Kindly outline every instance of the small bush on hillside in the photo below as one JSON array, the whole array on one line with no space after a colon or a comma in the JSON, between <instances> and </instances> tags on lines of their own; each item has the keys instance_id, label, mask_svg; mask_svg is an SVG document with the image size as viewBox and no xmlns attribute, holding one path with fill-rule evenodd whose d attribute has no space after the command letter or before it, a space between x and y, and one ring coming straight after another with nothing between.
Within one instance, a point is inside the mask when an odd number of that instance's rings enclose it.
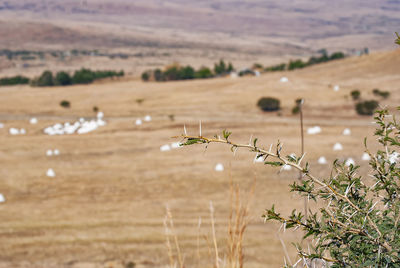
<instances>
[{"instance_id":1,"label":"small bush on hillside","mask_svg":"<svg viewBox=\"0 0 400 268\"><path fill-rule=\"evenodd\" d=\"M159 69L155 69L153 73L154 76L154 80L157 81L164 81L164 77L163 72Z\"/></svg>"},{"instance_id":2,"label":"small bush on hillside","mask_svg":"<svg viewBox=\"0 0 400 268\"><path fill-rule=\"evenodd\" d=\"M258 63L254 63L252 67L252 69L258 69L262 70L264 68L262 64Z\"/></svg>"},{"instance_id":3,"label":"small bush on hillside","mask_svg":"<svg viewBox=\"0 0 400 268\"><path fill-rule=\"evenodd\" d=\"M262 97L257 103L257 105L261 110L266 111L276 111L280 110L280 100L275 98L269 97Z\"/></svg>"},{"instance_id":4,"label":"small bush on hillside","mask_svg":"<svg viewBox=\"0 0 400 268\"><path fill-rule=\"evenodd\" d=\"M386 91L382 91L378 89L373 89L373 94L376 96L381 97L385 99L389 97L390 96L390 92Z\"/></svg>"},{"instance_id":5,"label":"small bush on hillside","mask_svg":"<svg viewBox=\"0 0 400 268\"><path fill-rule=\"evenodd\" d=\"M283 70L285 70L287 65L284 63L281 64L272 66L268 67L267 66L264 70L267 72L285 71Z\"/></svg>"},{"instance_id":6,"label":"small bush on hillside","mask_svg":"<svg viewBox=\"0 0 400 268\"><path fill-rule=\"evenodd\" d=\"M360 91L358 90L352 90L354 91L350 91L352 92L350 93L353 100L359 100L361 95Z\"/></svg>"},{"instance_id":7,"label":"small bush on hillside","mask_svg":"<svg viewBox=\"0 0 400 268\"><path fill-rule=\"evenodd\" d=\"M149 81L150 77L150 74L146 71L147 72L143 72L141 76L142 80L145 81Z\"/></svg>"},{"instance_id":8,"label":"small bush on hillside","mask_svg":"<svg viewBox=\"0 0 400 268\"><path fill-rule=\"evenodd\" d=\"M292 70L299 69L303 68L307 66L307 63L303 62L302 60L298 59L299 60L290 61L288 66L288 70Z\"/></svg>"},{"instance_id":9,"label":"small bush on hillside","mask_svg":"<svg viewBox=\"0 0 400 268\"><path fill-rule=\"evenodd\" d=\"M99 110L100 109L96 106L95 106L92 108L93 112L97 113Z\"/></svg>"},{"instance_id":10,"label":"small bush on hillside","mask_svg":"<svg viewBox=\"0 0 400 268\"><path fill-rule=\"evenodd\" d=\"M66 100L64 100L60 102L60 106L64 108L70 108L70 102Z\"/></svg>"},{"instance_id":11,"label":"small bush on hillside","mask_svg":"<svg viewBox=\"0 0 400 268\"><path fill-rule=\"evenodd\" d=\"M365 101L357 103L355 108L356 108L357 113L360 115L373 115L374 111L378 108L379 104L377 101L373 100L368 100L370 101Z\"/></svg>"},{"instance_id":12,"label":"small bush on hillside","mask_svg":"<svg viewBox=\"0 0 400 268\"><path fill-rule=\"evenodd\" d=\"M250 76L248 75L254 76L255 74L255 72L254 71L249 69L244 69L246 70L242 70L237 74L242 77L243 76Z\"/></svg>"},{"instance_id":13,"label":"small bush on hillside","mask_svg":"<svg viewBox=\"0 0 400 268\"><path fill-rule=\"evenodd\" d=\"M5 77L0 79L0 86L16 85L23 84L28 84L30 81L30 79L26 77L20 76L15 76L13 77Z\"/></svg>"},{"instance_id":14,"label":"small bush on hillside","mask_svg":"<svg viewBox=\"0 0 400 268\"><path fill-rule=\"evenodd\" d=\"M303 100L304 99L296 99L295 101L295 105L292 109L292 114L294 115L299 113L300 111L300 106Z\"/></svg>"}]
</instances>

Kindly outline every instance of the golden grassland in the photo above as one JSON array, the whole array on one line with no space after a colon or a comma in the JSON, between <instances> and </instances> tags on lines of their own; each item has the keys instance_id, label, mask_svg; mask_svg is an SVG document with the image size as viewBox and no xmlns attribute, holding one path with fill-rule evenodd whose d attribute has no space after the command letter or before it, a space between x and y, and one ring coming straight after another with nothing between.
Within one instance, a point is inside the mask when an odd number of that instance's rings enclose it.
<instances>
[{"instance_id":1,"label":"golden grassland","mask_svg":"<svg viewBox=\"0 0 400 268\"><path fill-rule=\"evenodd\" d=\"M392 110L400 103L400 73L400 50L341 60L293 72L265 74L259 77L232 78L160 83L144 83L138 80L107 81L86 86L39 88L20 86L0 88L0 121L6 125L0 132L0 191L8 200L0 205L0 267L118 267L133 261L140 267L165 267L168 263L163 223L166 203L171 210L185 262L191 267L204 267L213 260L205 240L200 241L201 264L196 266L198 219L202 217L201 233L211 237L209 201L214 201L217 239L223 257L226 248L229 208L229 177L243 189L249 189L256 177L256 186L251 207L251 221L244 237L246 267L276 267L282 264L284 253L276 234L279 226L272 223L262 223L261 214L274 203L281 212L288 213L295 207L302 208L302 200L288 191L288 186L297 176L296 171L280 172L276 169L253 163L254 154L240 149L234 157L227 147L220 145L186 147L160 153L160 145L177 141L169 137L181 134L185 123L189 134L198 134L198 121L202 121L203 135L212 136L226 128L233 132L231 140L247 142L252 134L266 147L281 140L287 153L300 152L299 119L290 113L296 99L302 97L306 100L304 110L306 127L318 125L322 128L322 134L305 136L306 160L310 162L314 175L329 176L331 165L322 166L317 164L318 157L324 155L330 163L337 158L343 160L350 157L362 165L360 172L365 174L367 163L361 161L363 137L368 137L368 144L375 149L372 118L357 116L349 93L354 89L360 89L363 99L373 99L372 89L377 88L391 92L391 98L379 102ZM46 136L41 130L54 123L72 122L80 117L94 117L93 106L99 107L105 114L106 125L91 133L82 135ZM254 105L261 96L279 97L283 109L279 113L263 113ZM286 232L283 236L294 261L295 253L289 243L298 240L300 235ZM26 128L27 135L12 136L7 133L10 127ZM133 121L148 114L154 118L138 127ZM60 156L46 157L46 150L58 148L61 152ZM332 149L334 142L341 142L345 150L336 153ZM59 102L65 99L71 102L71 109L60 108ZM225 165L225 172L215 172L214 167L218 162ZM53 168L56 173L55 179L46 177L47 168ZM30 125L28 121L33 115L39 119L38 125ZM351 128L352 136L341 136L343 128ZM289 83L279 83L281 76L289 77ZM333 85L340 85L340 91L334 92ZM174 115L175 120L171 121L168 115ZM140 105L137 99L145 99Z\"/></svg>"}]
</instances>

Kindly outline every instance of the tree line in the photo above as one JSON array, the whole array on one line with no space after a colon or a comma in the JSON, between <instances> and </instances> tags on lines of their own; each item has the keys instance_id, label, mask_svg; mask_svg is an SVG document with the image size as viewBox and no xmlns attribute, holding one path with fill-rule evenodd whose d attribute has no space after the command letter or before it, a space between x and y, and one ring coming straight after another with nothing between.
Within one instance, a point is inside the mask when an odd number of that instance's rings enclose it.
<instances>
[{"instance_id":1,"label":"tree line","mask_svg":"<svg viewBox=\"0 0 400 268\"><path fill-rule=\"evenodd\" d=\"M264 68L265 73L266 72L272 72L279 71L292 70L299 69L314 65L339 59L343 59L347 56L342 52L335 52L330 55L329 56L326 50L321 50L322 55L320 56L314 56L310 57L308 61L304 61L300 59L294 60L290 60L289 63L283 63L276 65L271 66ZM257 65L262 67L262 65L258 64Z\"/></svg>"},{"instance_id":2,"label":"tree line","mask_svg":"<svg viewBox=\"0 0 400 268\"><path fill-rule=\"evenodd\" d=\"M181 66L176 64L166 67L164 71L160 69L150 70L143 72L141 77L143 81L173 81L180 80L199 79L203 79L221 76L228 74L235 70L231 62L225 64L225 61L221 59L220 61L214 64L213 70L207 67L200 67L197 71L190 65L185 66Z\"/></svg>"},{"instance_id":3,"label":"tree line","mask_svg":"<svg viewBox=\"0 0 400 268\"><path fill-rule=\"evenodd\" d=\"M23 76L5 77L0 79L0 86L14 85L23 84L29 84L34 87L55 86L66 86L78 84L89 84L97 80L107 78L120 77L124 76L124 71L112 71L108 70L102 71L93 71L89 69L84 68L75 71L71 74L65 71L60 71L54 74L50 71L45 71L39 76L35 78L31 79Z\"/></svg>"}]
</instances>

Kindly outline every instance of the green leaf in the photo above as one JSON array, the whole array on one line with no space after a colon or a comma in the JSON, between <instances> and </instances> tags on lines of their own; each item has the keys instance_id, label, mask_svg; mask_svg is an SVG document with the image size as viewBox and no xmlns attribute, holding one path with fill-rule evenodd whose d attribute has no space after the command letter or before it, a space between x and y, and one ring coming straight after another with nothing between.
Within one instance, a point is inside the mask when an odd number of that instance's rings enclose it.
<instances>
[{"instance_id":1,"label":"green leaf","mask_svg":"<svg viewBox=\"0 0 400 268\"><path fill-rule=\"evenodd\" d=\"M233 133L226 130L223 130L223 136L225 140L228 140L229 136Z\"/></svg>"},{"instance_id":2,"label":"green leaf","mask_svg":"<svg viewBox=\"0 0 400 268\"><path fill-rule=\"evenodd\" d=\"M204 143L205 142L198 138L189 138L186 142L181 144L181 146L186 146L200 143Z\"/></svg>"},{"instance_id":3,"label":"green leaf","mask_svg":"<svg viewBox=\"0 0 400 268\"><path fill-rule=\"evenodd\" d=\"M256 146L257 148L256 144L258 140L258 138L255 138L253 143L255 148Z\"/></svg>"},{"instance_id":4,"label":"green leaf","mask_svg":"<svg viewBox=\"0 0 400 268\"><path fill-rule=\"evenodd\" d=\"M281 162L270 162L268 161L264 163L265 165L276 166L283 166L283 163Z\"/></svg>"}]
</instances>

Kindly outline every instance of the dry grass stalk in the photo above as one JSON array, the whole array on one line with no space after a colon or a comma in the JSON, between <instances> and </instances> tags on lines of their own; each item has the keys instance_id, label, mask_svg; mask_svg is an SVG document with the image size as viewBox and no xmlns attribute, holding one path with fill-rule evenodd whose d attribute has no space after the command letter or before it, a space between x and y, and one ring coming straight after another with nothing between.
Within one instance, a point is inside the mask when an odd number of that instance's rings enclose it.
<instances>
[{"instance_id":1,"label":"dry grass stalk","mask_svg":"<svg viewBox=\"0 0 400 268\"><path fill-rule=\"evenodd\" d=\"M210 202L210 211L211 223L213 239L214 244L215 256L215 267L218 268L219 268L219 255L217 242L215 228L214 210L214 208L211 200Z\"/></svg>"},{"instance_id":2,"label":"dry grass stalk","mask_svg":"<svg viewBox=\"0 0 400 268\"><path fill-rule=\"evenodd\" d=\"M176 266L174 258L172 253L172 249L169 236L170 237L171 235L173 237L177 253L178 262L180 268L184 268L184 263L182 257L178 239L177 235L174 231L174 226L172 214L168 206L166 208L166 218L164 222L165 227L166 231L166 235L168 252L170 260L170 264L172 268Z\"/></svg>"},{"instance_id":3,"label":"dry grass stalk","mask_svg":"<svg viewBox=\"0 0 400 268\"><path fill-rule=\"evenodd\" d=\"M255 188L255 179L249 194L247 202L246 201L244 206L240 198L240 190L238 185L233 186L232 177L230 179L230 208L228 230L228 262L229 268L242 268L244 264L244 260L243 243L244 233L250 221L248 217L249 211L249 207L250 199L253 197Z\"/></svg>"}]
</instances>

